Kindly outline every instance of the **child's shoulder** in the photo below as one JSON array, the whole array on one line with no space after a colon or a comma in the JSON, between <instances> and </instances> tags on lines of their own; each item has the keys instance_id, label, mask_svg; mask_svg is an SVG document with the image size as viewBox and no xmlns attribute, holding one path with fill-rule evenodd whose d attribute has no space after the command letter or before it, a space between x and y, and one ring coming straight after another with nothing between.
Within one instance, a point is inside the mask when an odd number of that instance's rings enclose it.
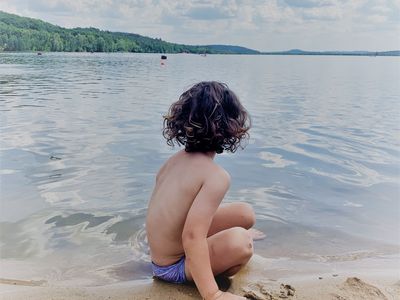
<instances>
[{"instance_id":1,"label":"child's shoulder","mask_svg":"<svg viewBox=\"0 0 400 300\"><path fill-rule=\"evenodd\" d=\"M203 155L199 155L193 158L196 160L195 164L197 167L196 169L200 172L202 172L204 176L204 179L210 181L214 180L223 181L229 184L231 178L229 173L220 165L214 162L214 160L208 158Z\"/></svg>"}]
</instances>

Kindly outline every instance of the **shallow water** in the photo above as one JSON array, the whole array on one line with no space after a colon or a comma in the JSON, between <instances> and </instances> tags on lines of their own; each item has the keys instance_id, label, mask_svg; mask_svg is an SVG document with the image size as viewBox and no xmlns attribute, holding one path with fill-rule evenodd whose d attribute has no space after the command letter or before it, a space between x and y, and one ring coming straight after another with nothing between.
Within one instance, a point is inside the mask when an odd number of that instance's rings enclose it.
<instances>
[{"instance_id":1,"label":"shallow water","mask_svg":"<svg viewBox=\"0 0 400 300\"><path fill-rule=\"evenodd\" d=\"M146 204L151 192L155 174L164 160L177 150L168 147L161 136L162 116L184 90L200 80L217 80L225 82L237 93L252 116L251 138L245 150L218 156L215 160L229 171L232 177L231 189L226 197L226 202L247 201L256 208L258 227L267 233L267 239L256 243L256 252L268 257L326 261L342 261L398 252L400 216L400 62L398 58L378 57L270 56L169 55L165 65L161 65L159 55L145 54L100 54L48 53L38 56L34 53L0 53L1 174L0 251L3 266L14 265L13 271L2 269L0 276L33 276L65 282L81 277L80 284L98 284L112 280L126 280L149 277L148 259L144 225Z\"/></svg>"}]
</instances>

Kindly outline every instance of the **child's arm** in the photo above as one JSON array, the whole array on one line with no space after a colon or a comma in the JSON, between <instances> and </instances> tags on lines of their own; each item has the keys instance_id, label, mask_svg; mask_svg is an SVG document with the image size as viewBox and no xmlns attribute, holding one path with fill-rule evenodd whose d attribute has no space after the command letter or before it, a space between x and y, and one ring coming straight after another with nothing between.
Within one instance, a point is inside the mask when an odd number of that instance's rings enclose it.
<instances>
[{"instance_id":1,"label":"child's arm","mask_svg":"<svg viewBox=\"0 0 400 300\"><path fill-rule=\"evenodd\" d=\"M211 299L220 292L214 278L211 266L207 240L207 236L213 217L225 194L229 187L229 175L223 170L219 170L208 177L201 188L193 202L186 219L182 235L182 240L186 258L186 262L190 269L194 281L201 295L205 299Z\"/></svg>"}]
</instances>

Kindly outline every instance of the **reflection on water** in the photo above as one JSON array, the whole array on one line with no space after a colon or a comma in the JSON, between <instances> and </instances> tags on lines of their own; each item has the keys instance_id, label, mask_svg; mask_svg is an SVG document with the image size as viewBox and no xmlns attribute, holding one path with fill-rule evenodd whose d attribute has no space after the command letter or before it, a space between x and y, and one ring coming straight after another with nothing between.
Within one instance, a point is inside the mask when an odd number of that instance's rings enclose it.
<instances>
[{"instance_id":1,"label":"reflection on water","mask_svg":"<svg viewBox=\"0 0 400 300\"><path fill-rule=\"evenodd\" d=\"M91 214L77 213L64 217L59 215L51 218L46 221L45 224L49 224L53 223L57 227L69 226L76 225L82 223L87 223L87 224L84 229L97 226L107 221L113 217L111 216L105 216L97 217Z\"/></svg>"},{"instance_id":2,"label":"reflection on water","mask_svg":"<svg viewBox=\"0 0 400 300\"><path fill-rule=\"evenodd\" d=\"M166 65L160 65L159 56L147 54L47 54L41 55L0 53L1 171L0 253L4 264L14 260L31 265L30 270L40 270L45 279L66 281L86 277L80 284L98 284L112 280L149 278L149 258L144 223L147 203L157 170L164 160L176 150L167 147L161 136L162 116L170 104L190 85L201 80L219 80L227 83L240 97L252 116L253 126L249 143L243 152L219 155L216 160L232 174L232 185L226 201L247 201L256 208L258 227L267 233L267 240L256 242L256 251L265 256L327 261L342 260L394 253L400 243L398 232L400 213L399 201L400 147L399 125L400 63L396 58L346 57L210 56L206 58L194 55L170 55ZM27 276L27 268L1 269L0 277Z\"/></svg>"}]
</instances>

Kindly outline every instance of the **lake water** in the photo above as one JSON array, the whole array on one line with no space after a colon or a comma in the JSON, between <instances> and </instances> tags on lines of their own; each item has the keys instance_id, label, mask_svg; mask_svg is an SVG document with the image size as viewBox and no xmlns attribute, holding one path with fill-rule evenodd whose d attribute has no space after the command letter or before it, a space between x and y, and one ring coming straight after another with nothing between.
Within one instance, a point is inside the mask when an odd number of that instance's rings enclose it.
<instances>
[{"instance_id":1,"label":"lake water","mask_svg":"<svg viewBox=\"0 0 400 300\"><path fill-rule=\"evenodd\" d=\"M200 80L218 80L227 83L239 96L252 117L251 139L245 149L234 154L222 154L215 158L232 176L232 185L225 202L246 201L254 206L257 216L257 227L266 232L267 238L256 243L256 253L269 258L331 262L398 253L400 242L400 59L391 57L277 56L169 55L165 65L160 65L160 55L150 54L127 54L45 53L41 56L31 53L0 53L1 174L0 251L2 262L0 277L22 277L67 282L80 278L79 284L99 284L112 281L150 278L144 223L147 204L158 168L175 150L167 146L161 135L162 116L184 90Z\"/></svg>"}]
</instances>

